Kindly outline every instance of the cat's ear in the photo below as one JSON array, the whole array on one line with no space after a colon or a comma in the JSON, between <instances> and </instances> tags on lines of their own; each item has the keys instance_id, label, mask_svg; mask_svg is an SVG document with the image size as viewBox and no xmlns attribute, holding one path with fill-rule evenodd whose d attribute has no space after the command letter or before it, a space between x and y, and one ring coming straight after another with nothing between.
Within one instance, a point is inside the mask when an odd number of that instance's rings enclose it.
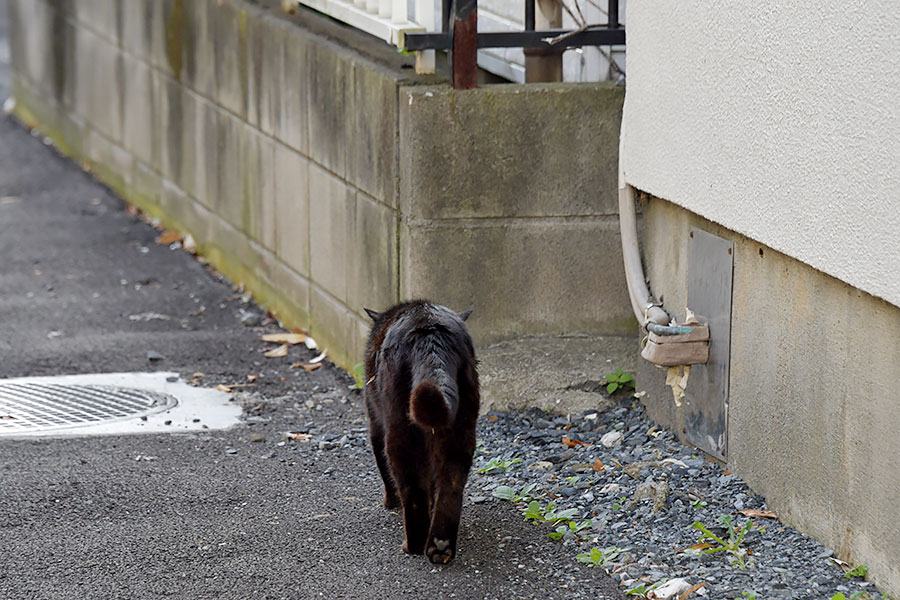
<instances>
[{"instance_id":1,"label":"cat's ear","mask_svg":"<svg viewBox=\"0 0 900 600\"><path fill-rule=\"evenodd\" d=\"M463 320L465 322L472 313L474 309L473 308L469 308L459 313L458 314L459 318Z\"/></svg>"},{"instance_id":2,"label":"cat's ear","mask_svg":"<svg viewBox=\"0 0 900 600\"><path fill-rule=\"evenodd\" d=\"M364 308L364 310L370 318L374 321L380 316L379 313L373 310L368 308Z\"/></svg>"}]
</instances>

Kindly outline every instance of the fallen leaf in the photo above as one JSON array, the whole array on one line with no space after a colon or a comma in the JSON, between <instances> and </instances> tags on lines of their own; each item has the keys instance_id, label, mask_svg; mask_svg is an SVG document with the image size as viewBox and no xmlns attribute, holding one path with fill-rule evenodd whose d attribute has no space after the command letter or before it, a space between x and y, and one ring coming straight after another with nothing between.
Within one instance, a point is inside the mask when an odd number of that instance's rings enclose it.
<instances>
[{"instance_id":1,"label":"fallen leaf","mask_svg":"<svg viewBox=\"0 0 900 600\"><path fill-rule=\"evenodd\" d=\"M689 550L700 551L714 547L712 544L705 542L702 542L691 545L683 550Z\"/></svg>"},{"instance_id":2,"label":"fallen leaf","mask_svg":"<svg viewBox=\"0 0 900 600\"><path fill-rule=\"evenodd\" d=\"M597 458L596 457L592 465L593 470L598 472L605 471L606 469L605 465Z\"/></svg>"},{"instance_id":3,"label":"fallen leaf","mask_svg":"<svg viewBox=\"0 0 900 600\"><path fill-rule=\"evenodd\" d=\"M322 353L317 356L309 361L310 364L316 364L322 362L327 356L327 349L322 351Z\"/></svg>"},{"instance_id":4,"label":"fallen leaf","mask_svg":"<svg viewBox=\"0 0 900 600\"><path fill-rule=\"evenodd\" d=\"M487 420L491 422L499 420L497 419L499 418L495 415L488 415L487 418Z\"/></svg>"},{"instance_id":5,"label":"fallen leaf","mask_svg":"<svg viewBox=\"0 0 900 600\"><path fill-rule=\"evenodd\" d=\"M307 348L311 350L315 350L319 348L315 340L311 337L307 337L305 341L304 342Z\"/></svg>"},{"instance_id":6,"label":"fallen leaf","mask_svg":"<svg viewBox=\"0 0 900 600\"><path fill-rule=\"evenodd\" d=\"M183 249L192 254L196 253L197 249L196 243L193 237L189 234L185 236L182 242Z\"/></svg>"},{"instance_id":7,"label":"fallen leaf","mask_svg":"<svg viewBox=\"0 0 900 600\"><path fill-rule=\"evenodd\" d=\"M262 341L283 344L295 345L305 342L308 336L301 333L277 333L275 334L266 334L260 337Z\"/></svg>"},{"instance_id":8,"label":"fallen leaf","mask_svg":"<svg viewBox=\"0 0 900 600\"><path fill-rule=\"evenodd\" d=\"M312 435L306 433L292 432L287 432L283 435L285 439L297 441L308 441L312 439Z\"/></svg>"},{"instance_id":9,"label":"fallen leaf","mask_svg":"<svg viewBox=\"0 0 900 600\"><path fill-rule=\"evenodd\" d=\"M227 393L231 393L232 389L224 384L220 384L215 388L219 391Z\"/></svg>"},{"instance_id":10,"label":"fallen leaf","mask_svg":"<svg viewBox=\"0 0 900 600\"><path fill-rule=\"evenodd\" d=\"M686 600L689 595L703 587L708 584L706 582L702 582L692 586L683 592L678 598L678 600Z\"/></svg>"},{"instance_id":11,"label":"fallen leaf","mask_svg":"<svg viewBox=\"0 0 900 600\"><path fill-rule=\"evenodd\" d=\"M775 512L770 510L744 509L739 511L743 516L750 518L767 518L776 519L778 518Z\"/></svg>"},{"instance_id":12,"label":"fallen leaf","mask_svg":"<svg viewBox=\"0 0 900 600\"><path fill-rule=\"evenodd\" d=\"M731 475L732 473L731 471L726 469L727 470L723 470L722 474L726 476Z\"/></svg>"},{"instance_id":13,"label":"fallen leaf","mask_svg":"<svg viewBox=\"0 0 900 600\"><path fill-rule=\"evenodd\" d=\"M248 374L247 377L248 382L252 383L256 381L257 380L259 376L254 374Z\"/></svg>"},{"instance_id":14,"label":"fallen leaf","mask_svg":"<svg viewBox=\"0 0 900 600\"><path fill-rule=\"evenodd\" d=\"M284 344L264 353L264 356L268 358L278 358L287 356L288 352L288 344L284 342Z\"/></svg>"},{"instance_id":15,"label":"fallen leaf","mask_svg":"<svg viewBox=\"0 0 900 600\"><path fill-rule=\"evenodd\" d=\"M322 367L322 363L298 362L289 366L293 369L298 368L304 368L308 373Z\"/></svg>"},{"instance_id":16,"label":"fallen leaf","mask_svg":"<svg viewBox=\"0 0 900 600\"><path fill-rule=\"evenodd\" d=\"M160 245L168 246L176 242L180 242L182 240L182 236L178 232L169 230L165 232L156 238L155 242Z\"/></svg>"},{"instance_id":17,"label":"fallen leaf","mask_svg":"<svg viewBox=\"0 0 900 600\"><path fill-rule=\"evenodd\" d=\"M192 374L193 379L194 378L201 378L205 376L206 375L202 372L196 372Z\"/></svg>"},{"instance_id":18,"label":"fallen leaf","mask_svg":"<svg viewBox=\"0 0 900 600\"><path fill-rule=\"evenodd\" d=\"M592 444L582 442L581 440L576 439L572 439L568 436L563 436L562 441L563 444L571 448L578 446L589 446Z\"/></svg>"},{"instance_id":19,"label":"fallen leaf","mask_svg":"<svg viewBox=\"0 0 900 600\"><path fill-rule=\"evenodd\" d=\"M13 419L15 418L11 415L0 415L0 419Z\"/></svg>"}]
</instances>

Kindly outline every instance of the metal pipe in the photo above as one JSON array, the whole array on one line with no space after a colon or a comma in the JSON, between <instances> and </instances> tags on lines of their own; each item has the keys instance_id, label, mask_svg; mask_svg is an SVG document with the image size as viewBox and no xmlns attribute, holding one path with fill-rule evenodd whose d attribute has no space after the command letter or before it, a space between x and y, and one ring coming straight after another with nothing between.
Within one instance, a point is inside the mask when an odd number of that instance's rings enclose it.
<instances>
[{"instance_id":1,"label":"metal pipe","mask_svg":"<svg viewBox=\"0 0 900 600\"><path fill-rule=\"evenodd\" d=\"M608 28L619 28L619 5L618 0L608 0Z\"/></svg>"},{"instance_id":2,"label":"metal pipe","mask_svg":"<svg viewBox=\"0 0 900 600\"><path fill-rule=\"evenodd\" d=\"M530 31L535 30L535 4L536 0L525 0L525 30Z\"/></svg>"},{"instance_id":3,"label":"metal pipe","mask_svg":"<svg viewBox=\"0 0 900 600\"><path fill-rule=\"evenodd\" d=\"M619 220L626 280L633 311L638 322L646 329L650 323L666 325L670 322L669 316L653 298L650 293L646 281L640 255L636 213L634 198L634 189L625 182L624 171L622 163L624 138L620 131L618 196L619 202Z\"/></svg>"}]
</instances>

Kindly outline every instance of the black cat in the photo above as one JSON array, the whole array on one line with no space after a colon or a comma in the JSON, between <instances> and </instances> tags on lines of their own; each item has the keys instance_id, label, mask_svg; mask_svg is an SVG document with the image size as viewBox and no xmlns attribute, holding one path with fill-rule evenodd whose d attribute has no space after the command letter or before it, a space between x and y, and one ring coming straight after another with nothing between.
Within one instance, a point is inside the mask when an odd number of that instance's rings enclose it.
<instances>
[{"instance_id":1,"label":"black cat","mask_svg":"<svg viewBox=\"0 0 900 600\"><path fill-rule=\"evenodd\" d=\"M369 339L365 367L366 384L364 393L369 419L372 448L384 483L384 506L388 508L402 507L405 533L402 551L412 554L425 554L432 563L446 564L455 556L463 493L475 450L475 429L480 397L473 342L464 322L471 313L471 309L459 314L443 306L420 300L400 304L382 313L365 309L374 322Z\"/></svg>"}]
</instances>

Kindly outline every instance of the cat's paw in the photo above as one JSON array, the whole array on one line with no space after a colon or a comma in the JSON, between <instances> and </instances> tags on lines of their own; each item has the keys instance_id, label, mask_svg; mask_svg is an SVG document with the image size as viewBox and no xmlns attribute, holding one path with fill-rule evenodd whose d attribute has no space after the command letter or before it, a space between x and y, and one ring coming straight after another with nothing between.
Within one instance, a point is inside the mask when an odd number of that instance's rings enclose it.
<instances>
[{"instance_id":1,"label":"cat's paw","mask_svg":"<svg viewBox=\"0 0 900 600\"><path fill-rule=\"evenodd\" d=\"M414 544L411 546L408 539L405 539L401 546L402 551L407 554L423 554L423 548L424 544Z\"/></svg>"},{"instance_id":2,"label":"cat's paw","mask_svg":"<svg viewBox=\"0 0 900 600\"><path fill-rule=\"evenodd\" d=\"M384 508L391 510L397 509L400 507L400 503L399 496L395 493L393 494L385 493L383 500L383 504Z\"/></svg>"},{"instance_id":3,"label":"cat's paw","mask_svg":"<svg viewBox=\"0 0 900 600\"><path fill-rule=\"evenodd\" d=\"M435 564L448 564L454 556L454 549L448 539L439 539L435 537L430 540L425 552L426 555L430 561Z\"/></svg>"}]
</instances>

